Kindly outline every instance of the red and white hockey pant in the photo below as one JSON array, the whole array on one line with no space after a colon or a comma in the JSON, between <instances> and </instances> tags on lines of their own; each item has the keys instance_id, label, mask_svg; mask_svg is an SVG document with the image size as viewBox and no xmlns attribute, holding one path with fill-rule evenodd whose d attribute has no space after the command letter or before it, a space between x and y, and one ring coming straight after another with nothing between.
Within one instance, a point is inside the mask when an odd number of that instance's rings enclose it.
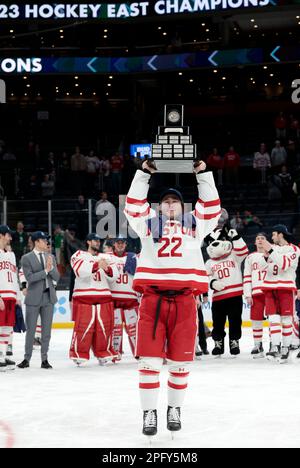
<instances>
[{"instance_id":1,"label":"red and white hockey pant","mask_svg":"<svg viewBox=\"0 0 300 468\"><path fill-rule=\"evenodd\" d=\"M163 359L155 357L141 357L139 361L139 383L141 406L143 411L153 409L157 409L157 404L159 392L160 384L159 378L161 369L163 364ZM181 407L183 403L188 383L189 369L188 371L189 362L184 362L168 361L169 370L168 387L168 406Z\"/></svg>"},{"instance_id":2,"label":"red and white hockey pant","mask_svg":"<svg viewBox=\"0 0 300 468\"><path fill-rule=\"evenodd\" d=\"M271 344L277 346L281 343L283 347L290 347L292 340L292 326L295 307L295 295L293 290L273 290L271 291L265 291L266 305L266 313L269 317L270 325L270 332Z\"/></svg>"},{"instance_id":3,"label":"red and white hockey pant","mask_svg":"<svg viewBox=\"0 0 300 468\"><path fill-rule=\"evenodd\" d=\"M138 313L138 307L129 309L119 308L115 308L114 313L114 319L113 342L113 347L116 352L121 356L123 349L123 326L125 326L126 333L127 333L130 346L133 355L135 355L136 337L136 328Z\"/></svg>"},{"instance_id":4,"label":"red and white hockey pant","mask_svg":"<svg viewBox=\"0 0 300 468\"><path fill-rule=\"evenodd\" d=\"M255 344L262 343L263 339L263 322L265 318L264 316L265 310L265 294L257 294L252 297L253 303L251 307L251 313L250 315L252 323L253 336Z\"/></svg>"},{"instance_id":5,"label":"red and white hockey pant","mask_svg":"<svg viewBox=\"0 0 300 468\"><path fill-rule=\"evenodd\" d=\"M6 357L7 347L11 339L13 332L13 328L15 324L15 312L16 300L4 299L5 309L0 311L0 361L5 362Z\"/></svg>"},{"instance_id":6,"label":"red and white hockey pant","mask_svg":"<svg viewBox=\"0 0 300 468\"><path fill-rule=\"evenodd\" d=\"M90 349L92 349L95 356L100 359L107 358L114 358L116 355L112 347L113 315L113 303L111 302L102 304L92 305L80 303L77 304L76 320L75 322L70 351L70 358L73 359L88 360L89 358Z\"/></svg>"}]
</instances>

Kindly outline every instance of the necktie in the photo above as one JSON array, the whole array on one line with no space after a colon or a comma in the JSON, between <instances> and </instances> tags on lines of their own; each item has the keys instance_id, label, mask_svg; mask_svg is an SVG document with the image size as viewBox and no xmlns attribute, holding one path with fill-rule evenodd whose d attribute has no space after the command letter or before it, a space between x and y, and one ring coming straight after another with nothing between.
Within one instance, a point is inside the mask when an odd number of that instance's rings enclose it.
<instances>
[{"instance_id":1,"label":"necktie","mask_svg":"<svg viewBox=\"0 0 300 468\"><path fill-rule=\"evenodd\" d=\"M45 266L43 254L41 253L39 253L41 265L42 265L43 270L45 270ZM45 288L46 290L49 286L48 285L48 282L46 278L45 281Z\"/></svg>"}]
</instances>

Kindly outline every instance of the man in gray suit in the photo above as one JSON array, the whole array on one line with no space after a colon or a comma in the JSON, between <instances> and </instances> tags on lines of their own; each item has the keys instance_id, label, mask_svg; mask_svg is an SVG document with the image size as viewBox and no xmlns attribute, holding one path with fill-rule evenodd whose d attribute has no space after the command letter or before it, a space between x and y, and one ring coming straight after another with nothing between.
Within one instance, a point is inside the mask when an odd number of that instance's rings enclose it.
<instances>
[{"instance_id":1,"label":"man in gray suit","mask_svg":"<svg viewBox=\"0 0 300 468\"><path fill-rule=\"evenodd\" d=\"M17 366L20 368L25 368L29 367L29 363L32 355L34 339L37 322L39 315L41 316L42 333L41 342L41 355L42 361L41 368L50 369L53 367L49 364L47 354L48 352L52 326L54 305L57 301L56 291L53 282L58 282L60 276L57 269L55 258L47 252L49 236L43 232L39 231L32 234L31 238L34 244L33 251L23 256L21 262L23 271L28 284L25 301L26 307L26 324L27 330L26 335L24 360Z\"/></svg>"}]
</instances>

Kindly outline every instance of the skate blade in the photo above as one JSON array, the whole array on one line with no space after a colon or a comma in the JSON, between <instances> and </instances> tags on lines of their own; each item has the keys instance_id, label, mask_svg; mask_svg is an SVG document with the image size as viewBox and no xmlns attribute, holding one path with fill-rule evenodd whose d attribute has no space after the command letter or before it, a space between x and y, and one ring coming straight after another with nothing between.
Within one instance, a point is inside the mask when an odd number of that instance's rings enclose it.
<instances>
[{"instance_id":1,"label":"skate blade","mask_svg":"<svg viewBox=\"0 0 300 468\"><path fill-rule=\"evenodd\" d=\"M16 366L15 365L13 366L14 365L9 366L9 365L5 368L10 371L11 371L15 370Z\"/></svg>"},{"instance_id":2,"label":"skate blade","mask_svg":"<svg viewBox=\"0 0 300 468\"><path fill-rule=\"evenodd\" d=\"M276 358L272 356L266 356L268 361L272 362L276 362L278 358Z\"/></svg>"},{"instance_id":3,"label":"skate blade","mask_svg":"<svg viewBox=\"0 0 300 468\"><path fill-rule=\"evenodd\" d=\"M0 372L4 373L5 372L7 371L7 368L0 368Z\"/></svg>"},{"instance_id":4,"label":"skate blade","mask_svg":"<svg viewBox=\"0 0 300 468\"><path fill-rule=\"evenodd\" d=\"M148 445L151 449L152 445L152 444L156 437L156 434L151 436L149 435L145 435Z\"/></svg>"}]
</instances>

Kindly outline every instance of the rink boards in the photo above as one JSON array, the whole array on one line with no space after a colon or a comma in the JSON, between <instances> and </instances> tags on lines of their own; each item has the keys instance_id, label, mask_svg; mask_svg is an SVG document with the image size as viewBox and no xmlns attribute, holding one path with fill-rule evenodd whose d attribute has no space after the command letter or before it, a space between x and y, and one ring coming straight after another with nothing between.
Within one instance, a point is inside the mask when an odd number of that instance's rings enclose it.
<instances>
[{"instance_id":1,"label":"rink boards","mask_svg":"<svg viewBox=\"0 0 300 468\"><path fill-rule=\"evenodd\" d=\"M69 302L69 291L57 291L58 301L54 308L54 313L53 328L73 328L73 323L71 320L71 314ZM212 320L211 309L211 300L207 304L203 304L203 310L204 318L208 325L210 326ZM243 326L250 326L250 307L243 301Z\"/></svg>"}]
</instances>

